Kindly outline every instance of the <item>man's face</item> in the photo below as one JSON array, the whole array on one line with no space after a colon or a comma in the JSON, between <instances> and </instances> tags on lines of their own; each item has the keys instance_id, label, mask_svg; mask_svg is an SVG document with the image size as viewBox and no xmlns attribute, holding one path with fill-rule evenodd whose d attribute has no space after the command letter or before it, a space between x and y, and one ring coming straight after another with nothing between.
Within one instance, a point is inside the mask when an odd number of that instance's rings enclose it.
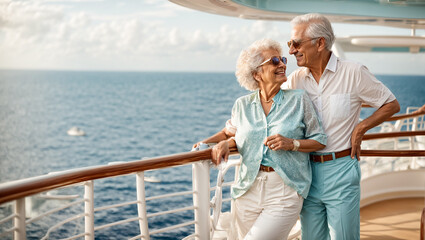
<instances>
[{"instance_id":1,"label":"man's face","mask_svg":"<svg viewBox=\"0 0 425 240\"><path fill-rule=\"evenodd\" d=\"M313 65L317 60L318 52L317 41L314 45L311 38L307 37L305 33L307 26L305 23L300 25L294 26L291 33L291 37L289 53L290 54L295 56L297 63L298 67L309 67Z\"/></svg>"}]
</instances>

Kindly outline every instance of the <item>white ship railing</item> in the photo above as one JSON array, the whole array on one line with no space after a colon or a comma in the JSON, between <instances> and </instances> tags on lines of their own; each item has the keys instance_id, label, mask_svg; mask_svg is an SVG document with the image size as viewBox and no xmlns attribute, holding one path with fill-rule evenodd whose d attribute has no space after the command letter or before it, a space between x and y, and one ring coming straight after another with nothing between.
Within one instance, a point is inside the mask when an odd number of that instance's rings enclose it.
<instances>
[{"instance_id":1,"label":"white ship railing","mask_svg":"<svg viewBox=\"0 0 425 240\"><path fill-rule=\"evenodd\" d=\"M96 232L114 226L132 222L138 222L140 234L130 239L150 239L151 235L169 231L194 224L195 232L184 239L217 239L215 233L221 230L217 228L223 202L231 199L222 199L222 193L223 187L229 187L232 182L224 182L224 176L231 167L238 167L240 161L238 157L221 166L217 176L217 186L210 188L210 175L211 165L210 161L211 149L206 149L195 152L191 152L124 163L116 163L109 165L70 170L7 183L0 184L0 207L13 206L12 214L3 217L0 221L0 238L26 239L26 226L67 208L85 204L82 213L70 216L47 229L42 239L48 239L51 233L62 227L66 224L84 218L84 229L80 232L62 239L75 239L79 238L94 239ZM145 196L145 183L144 172L159 169L179 166L192 164L192 190L149 197ZM136 176L137 199L133 201L100 207L94 207L94 180L121 176L130 174ZM129 205L137 205L138 213L135 217L109 223L95 227L95 212L104 211ZM185 195L192 195L194 205L160 212L148 214L146 202L166 198L171 198ZM158 216L191 210L194 215L194 220L177 224L167 227L150 231L148 227L149 218ZM28 201L35 196L51 199L66 199L71 202L36 216L31 216L26 213ZM424 158L425 150L409 150L362 150L362 156L383 156L410 157L415 156L415 160ZM380 139L390 137L402 137L416 140L425 135L425 130L418 130L405 132L384 132L365 135L364 140ZM84 194L81 200L78 195L60 196L46 194L46 192L67 187L77 188L82 186L84 190ZM8 229L2 226L8 223L14 225ZM215 191L214 197L210 201L211 191ZM292 237L300 236L298 231ZM421 145L412 145L416 147Z\"/></svg>"},{"instance_id":2,"label":"white ship railing","mask_svg":"<svg viewBox=\"0 0 425 240\"><path fill-rule=\"evenodd\" d=\"M413 113L420 108L416 107L408 107L405 114L396 115L380 125L377 129L379 130L379 134L368 134L363 140L367 140L362 143L362 149L366 150L370 149L395 150L425 150L425 136L414 132L425 130L425 117L422 113ZM374 155L376 156L362 158L361 166L363 176L370 176L387 171L401 170L409 168L410 169L415 169L421 167L425 167L425 161L423 157L417 156L406 157L402 158L398 157L394 157L390 160L385 156ZM403 136L397 136L397 132L407 132L405 131L413 133L411 135Z\"/></svg>"},{"instance_id":3,"label":"white ship railing","mask_svg":"<svg viewBox=\"0 0 425 240\"><path fill-rule=\"evenodd\" d=\"M66 208L84 203L84 212L66 219L50 227L42 239L48 239L51 233L65 224L80 218L84 218L84 232L71 236L65 239L74 239L83 237L87 239L94 239L95 231L130 222L139 221L140 234L131 239L149 239L151 235L190 225L195 225L195 232L193 236L202 239L208 239L210 235L210 200L210 171L210 163L209 158L211 149L201 151L151 159L147 159L129 163L120 163L107 166L103 166L66 171L4 184L0 184L0 203L14 202L13 213L0 221L1 225L9 221L13 221L13 227L0 233L0 239L12 234L14 239L26 239L26 225ZM135 170L149 170L178 165L183 165L194 161L192 165L193 177L193 191L188 191L161 195L148 198L145 195L144 171ZM94 180L104 178L102 175L120 176L128 174L135 171L137 186L137 200L130 202L94 208ZM74 182L84 183L84 196L82 200L75 201L32 218L26 220L25 199L46 190L52 190L66 186L75 186ZM130 205L137 204L138 210L138 217L127 219L99 226L94 226L94 212ZM170 198L184 195L193 195L193 202L192 206L155 213L147 214L146 202L163 198ZM195 220L148 232L148 218L183 211L193 210ZM178 162L170 163L170 159Z\"/></svg>"}]
</instances>

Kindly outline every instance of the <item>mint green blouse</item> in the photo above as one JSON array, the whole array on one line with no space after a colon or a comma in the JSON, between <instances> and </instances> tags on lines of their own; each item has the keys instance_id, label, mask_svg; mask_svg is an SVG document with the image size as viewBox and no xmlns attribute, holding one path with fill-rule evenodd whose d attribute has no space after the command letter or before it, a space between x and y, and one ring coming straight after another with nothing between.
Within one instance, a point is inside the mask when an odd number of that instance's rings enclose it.
<instances>
[{"instance_id":1,"label":"mint green blouse","mask_svg":"<svg viewBox=\"0 0 425 240\"><path fill-rule=\"evenodd\" d=\"M255 92L237 99L233 107L232 112L231 124L236 127L235 141L242 160L236 184L232 188L232 198L236 199L244 194L251 186L255 180L261 164L273 167L286 184L296 190L303 198L307 197L312 179L308 153L281 150L275 151L271 150L263 144L265 138L272 135L279 134L285 137L296 139L313 139L326 146L327 138L322 128L322 124L318 118L311 102L304 90L281 90L275 95L271 109L267 117L266 117L260 101L259 90Z\"/></svg>"}]
</instances>

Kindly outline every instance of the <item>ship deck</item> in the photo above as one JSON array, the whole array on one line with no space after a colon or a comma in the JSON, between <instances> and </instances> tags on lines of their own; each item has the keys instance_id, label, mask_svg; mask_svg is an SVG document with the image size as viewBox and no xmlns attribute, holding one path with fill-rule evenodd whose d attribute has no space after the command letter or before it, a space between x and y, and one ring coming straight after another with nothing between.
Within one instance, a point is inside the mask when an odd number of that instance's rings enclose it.
<instances>
[{"instance_id":1,"label":"ship deck","mask_svg":"<svg viewBox=\"0 0 425 240\"><path fill-rule=\"evenodd\" d=\"M420 222L422 210L425 206L425 198L405 198L401 199L396 199L388 200L372 204L361 208L360 215L360 235L362 240L382 240L415 239L419 239L420 235Z\"/></svg>"}]
</instances>

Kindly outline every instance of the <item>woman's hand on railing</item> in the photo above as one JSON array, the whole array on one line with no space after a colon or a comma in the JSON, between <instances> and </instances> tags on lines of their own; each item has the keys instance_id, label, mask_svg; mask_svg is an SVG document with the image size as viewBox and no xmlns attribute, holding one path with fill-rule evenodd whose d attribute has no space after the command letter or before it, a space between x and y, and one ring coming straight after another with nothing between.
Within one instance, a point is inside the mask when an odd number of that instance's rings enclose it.
<instances>
[{"instance_id":1,"label":"woman's hand on railing","mask_svg":"<svg viewBox=\"0 0 425 240\"><path fill-rule=\"evenodd\" d=\"M202 141L195 143L192 148L193 149L198 149L199 147L202 142Z\"/></svg>"},{"instance_id":2,"label":"woman's hand on railing","mask_svg":"<svg viewBox=\"0 0 425 240\"><path fill-rule=\"evenodd\" d=\"M221 141L212 148L212 150L211 154L212 160L215 165L218 165L223 161L227 162L230 152L229 148L229 144L228 141L224 140L225 141Z\"/></svg>"}]
</instances>

